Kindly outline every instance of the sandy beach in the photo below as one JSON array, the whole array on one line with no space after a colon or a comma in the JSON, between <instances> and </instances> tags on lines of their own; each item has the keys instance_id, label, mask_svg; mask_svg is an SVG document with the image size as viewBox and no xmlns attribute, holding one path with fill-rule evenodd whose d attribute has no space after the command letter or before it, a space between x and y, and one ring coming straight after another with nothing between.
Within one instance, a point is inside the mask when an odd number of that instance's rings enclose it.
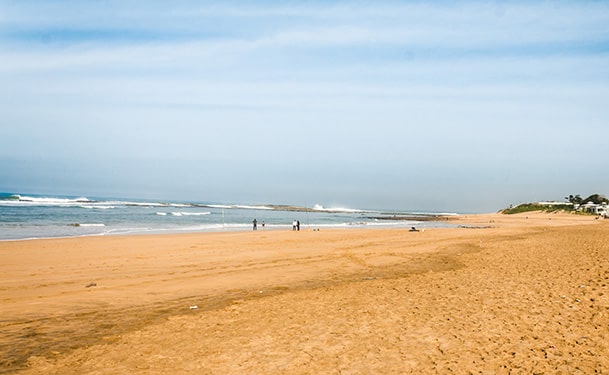
<instances>
[{"instance_id":1,"label":"sandy beach","mask_svg":"<svg viewBox=\"0 0 609 375\"><path fill-rule=\"evenodd\" d=\"M404 229L384 229L222 232L164 235L91 237L0 242L0 373L39 374L403 374L437 373L475 374L576 374L609 373L609 221L580 215L531 213L515 215L469 215L449 219L460 227L410 232Z\"/></svg>"}]
</instances>

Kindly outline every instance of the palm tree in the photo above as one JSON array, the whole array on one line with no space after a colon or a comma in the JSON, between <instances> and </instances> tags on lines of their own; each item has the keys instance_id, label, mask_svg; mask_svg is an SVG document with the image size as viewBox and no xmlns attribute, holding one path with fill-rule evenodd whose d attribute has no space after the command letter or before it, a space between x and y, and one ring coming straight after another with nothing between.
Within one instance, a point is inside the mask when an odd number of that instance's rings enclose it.
<instances>
[{"instance_id":1,"label":"palm tree","mask_svg":"<svg viewBox=\"0 0 609 375\"><path fill-rule=\"evenodd\" d=\"M565 197L570 203L575 204L580 204L584 201L583 200L580 195L570 195L567 197Z\"/></svg>"}]
</instances>

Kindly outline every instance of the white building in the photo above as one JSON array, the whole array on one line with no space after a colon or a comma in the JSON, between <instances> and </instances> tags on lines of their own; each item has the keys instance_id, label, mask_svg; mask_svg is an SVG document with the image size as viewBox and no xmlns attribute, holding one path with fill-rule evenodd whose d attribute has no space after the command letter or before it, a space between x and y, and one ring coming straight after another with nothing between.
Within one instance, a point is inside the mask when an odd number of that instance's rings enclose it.
<instances>
[{"instance_id":1,"label":"white building","mask_svg":"<svg viewBox=\"0 0 609 375\"><path fill-rule=\"evenodd\" d=\"M600 204L596 204L591 202L589 202L582 205L576 206L577 211L590 213L593 214L602 216L607 217L609 216L609 209L607 203Z\"/></svg>"}]
</instances>

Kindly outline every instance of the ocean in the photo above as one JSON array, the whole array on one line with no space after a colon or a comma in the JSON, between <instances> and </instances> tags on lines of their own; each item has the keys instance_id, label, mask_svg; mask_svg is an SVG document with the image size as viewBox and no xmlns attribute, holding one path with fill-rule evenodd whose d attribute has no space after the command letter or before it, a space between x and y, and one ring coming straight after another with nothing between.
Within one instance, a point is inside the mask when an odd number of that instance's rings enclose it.
<instances>
[{"instance_id":1,"label":"ocean","mask_svg":"<svg viewBox=\"0 0 609 375\"><path fill-rule=\"evenodd\" d=\"M299 221L301 230L321 230L331 228L362 228L383 227L410 228L451 227L448 222L436 219L439 214L343 208L315 205L311 207L275 205L220 204L200 202L162 201L30 194L0 193L0 240L6 240L105 235L225 231L244 231L253 229L253 219L257 220L257 230L292 230L293 221Z\"/></svg>"}]
</instances>

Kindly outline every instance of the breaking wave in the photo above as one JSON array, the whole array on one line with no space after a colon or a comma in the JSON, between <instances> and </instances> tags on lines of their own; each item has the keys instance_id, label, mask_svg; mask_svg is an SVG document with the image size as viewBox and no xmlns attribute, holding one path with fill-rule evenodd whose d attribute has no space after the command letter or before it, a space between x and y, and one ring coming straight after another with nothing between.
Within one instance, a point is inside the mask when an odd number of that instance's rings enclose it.
<instances>
[{"instance_id":1,"label":"breaking wave","mask_svg":"<svg viewBox=\"0 0 609 375\"><path fill-rule=\"evenodd\" d=\"M171 212L171 215L176 216L198 216L209 215L212 213L210 212ZM158 212L157 214L159 214Z\"/></svg>"}]
</instances>

